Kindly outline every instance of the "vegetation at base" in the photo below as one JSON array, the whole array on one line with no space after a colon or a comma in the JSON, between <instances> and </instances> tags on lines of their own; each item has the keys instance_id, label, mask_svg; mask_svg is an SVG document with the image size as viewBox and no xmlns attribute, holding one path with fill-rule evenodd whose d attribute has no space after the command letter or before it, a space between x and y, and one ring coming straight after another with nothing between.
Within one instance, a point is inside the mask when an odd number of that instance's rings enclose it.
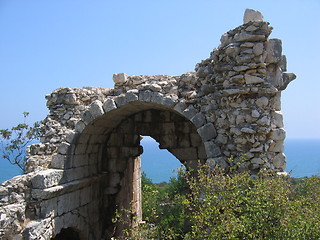
<instances>
[{"instance_id":1,"label":"vegetation at base","mask_svg":"<svg viewBox=\"0 0 320 240\"><path fill-rule=\"evenodd\" d=\"M184 239L188 240L223 239L320 239L320 178L316 176L299 179L294 179L265 170L261 170L259 174L251 176L249 172L226 172L218 168L213 168L205 165L197 171L186 173L181 170L176 178L172 178L168 184L155 184L143 174L142 178L143 194L143 218L147 222L132 229L125 239Z\"/></svg>"},{"instance_id":2,"label":"vegetation at base","mask_svg":"<svg viewBox=\"0 0 320 240\"><path fill-rule=\"evenodd\" d=\"M0 129L0 145L2 153L2 158L8 160L12 164L18 166L25 173L25 151L27 146L31 144L32 141L37 140L41 137L40 123L36 122L32 125L28 125L26 122L27 117L29 114L28 112L24 112L23 115L24 117L23 122L18 124L10 129Z\"/></svg>"},{"instance_id":3,"label":"vegetation at base","mask_svg":"<svg viewBox=\"0 0 320 240\"><path fill-rule=\"evenodd\" d=\"M169 183L159 183L161 184L152 183L152 180L147 177L145 173L142 174L142 198L143 218L153 230L153 235L151 239L181 239L184 233L185 213L183 203L186 197L187 189L186 181L183 170L179 170L176 177L171 177Z\"/></svg>"}]
</instances>

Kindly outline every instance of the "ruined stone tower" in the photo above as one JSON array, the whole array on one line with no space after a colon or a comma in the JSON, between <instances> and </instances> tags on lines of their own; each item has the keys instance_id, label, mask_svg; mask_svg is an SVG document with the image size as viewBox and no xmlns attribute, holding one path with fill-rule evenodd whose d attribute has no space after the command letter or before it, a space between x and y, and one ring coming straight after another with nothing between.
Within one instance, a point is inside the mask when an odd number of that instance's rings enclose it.
<instances>
[{"instance_id":1,"label":"ruined stone tower","mask_svg":"<svg viewBox=\"0 0 320 240\"><path fill-rule=\"evenodd\" d=\"M59 234L70 234L79 239L100 239L116 231L116 226L111 221L117 207L128 207L133 201L133 210L141 220L140 161L139 157L143 151L140 142L141 136L150 136L158 142L160 148L169 150L187 168L196 168L199 161L202 163L209 162L225 168L231 167L243 153L247 159L241 166L255 172L262 168L267 168L282 172L285 168L285 157L283 153L283 144L285 137L280 102L281 93L296 76L291 73L286 73L286 58L282 53L281 40L268 38L272 29L259 12L252 10L246 10L244 24L224 34L221 38L221 44L211 52L209 57L196 65L196 71L176 76L157 75L153 76L129 76L123 73L115 74L113 78L115 85L113 89L87 87L79 89L61 88L46 96L49 114L43 122L44 136L39 144L31 145L28 149L28 174L18 176L0 185L0 239L52 239ZM228 160L232 155L236 159L232 163Z\"/></svg>"}]
</instances>

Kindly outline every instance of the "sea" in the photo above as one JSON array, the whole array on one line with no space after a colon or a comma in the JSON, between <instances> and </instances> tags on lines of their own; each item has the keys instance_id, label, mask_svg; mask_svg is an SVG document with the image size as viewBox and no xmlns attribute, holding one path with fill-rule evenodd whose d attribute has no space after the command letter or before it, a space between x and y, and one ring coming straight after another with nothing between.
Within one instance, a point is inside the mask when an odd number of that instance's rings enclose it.
<instances>
[{"instance_id":1,"label":"sea","mask_svg":"<svg viewBox=\"0 0 320 240\"><path fill-rule=\"evenodd\" d=\"M287 164L286 171L290 173L292 177L299 178L307 176L318 175L320 174L320 139L285 139L285 154L287 158ZM158 147L159 144L150 137L144 137L141 144L142 144L144 151L141 157L142 159L142 169L151 180L156 183L167 182L176 175L177 171L181 166L181 163L170 153L166 150L160 150ZM0 159L0 183L22 173L18 167L12 165L3 159Z\"/></svg>"}]
</instances>

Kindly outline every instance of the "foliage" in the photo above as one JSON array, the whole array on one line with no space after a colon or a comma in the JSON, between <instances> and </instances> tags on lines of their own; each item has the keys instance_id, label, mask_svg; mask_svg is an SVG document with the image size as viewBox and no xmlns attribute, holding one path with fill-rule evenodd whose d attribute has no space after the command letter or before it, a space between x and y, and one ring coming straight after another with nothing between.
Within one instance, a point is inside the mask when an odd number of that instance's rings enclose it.
<instances>
[{"instance_id":1,"label":"foliage","mask_svg":"<svg viewBox=\"0 0 320 240\"><path fill-rule=\"evenodd\" d=\"M203 165L199 170L186 172L181 170L176 178L172 178L168 184L160 186L154 183L143 174L142 178L143 194L143 216L147 224L136 226L128 239L184 239L188 240L221 239L320 239L320 177L315 176L301 179L295 179L277 174L271 171L263 170L257 175L253 175L245 171L240 172L238 168L224 170ZM191 226L187 233L185 226Z\"/></svg>"},{"instance_id":2,"label":"foliage","mask_svg":"<svg viewBox=\"0 0 320 240\"><path fill-rule=\"evenodd\" d=\"M40 139L41 134L40 127L40 123L36 122L31 126L26 123L26 119L29 114L27 111L23 113L24 118L23 123L20 123L10 129L0 129L0 138L2 154L2 158L8 160L11 164L16 165L25 173L25 150L28 145L34 140Z\"/></svg>"},{"instance_id":3,"label":"foliage","mask_svg":"<svg viewBox=\"0 0 320 240\"><path fill-rule=\"evenodd\" d=\"M177 177L171 177L168 184L157 184L153 183L150 179L146 177L145 173L142 174L142 195L143 219L156 231L157 239L177 239L183 234L184 228L184 209L183 202L185 198L185 194L186 184L184 176L184 171L178 171Z\"/></svg>"},{"instance_id":4,"label":"foliage","mask_svg":"<svg viewBox=\"0 0 320 240\"><path fill-rule=\"evenodd\" d=\"M226 174L218 168L214 169L204 166L197 173L197 177L189 176L188 181L191 192L192 193L186 202L186 206L191 210L189 218L191 222L192 228L190 232L186 234L185 239L280 239L319 239L320 235L320 215L319 211L320 199L320 177L306 178L298 183L293 184L290 178L278 175L274 173L263 170L258 175L253 177L247 172Z\"/></svg>"}]
</instances>

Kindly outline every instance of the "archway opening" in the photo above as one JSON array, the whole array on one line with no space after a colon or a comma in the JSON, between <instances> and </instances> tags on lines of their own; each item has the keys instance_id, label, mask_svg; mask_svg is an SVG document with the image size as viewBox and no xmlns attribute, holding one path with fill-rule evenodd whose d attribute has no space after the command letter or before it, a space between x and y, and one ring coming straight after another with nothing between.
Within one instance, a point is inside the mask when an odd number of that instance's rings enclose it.
<instances>
[{"instance_id":1,"label":"archway opening","mask_svg":"<svg viewBox=\"0 0 320 240\"><path fill-rule=\"evenodd\" d=\"M141 156L141 168L143 173L155 183L159 184L163 182L169 183L171 177L175 177L179 168L183 166L179 160L175 156L165 149L159 149L159 143L151 137L147 136L142 136L142 141L141 139L140 144L143 148L143 153Z\"/></svg>"},{"instance_id":2,"label":"archway opening","mask_svg":"<svg viewBox=\"0 0 320 240\"><path fill-rule=\"evenodd\" d=\"M96 215L90 215L90 229L94 229L94 233L98 236L104 235L112 237L119 236L119 233L132 223L133 218L135 222L142 220L141 201L139 191L141 196L141 186L138 181L141 179L140 156L143 152L141 144L141 136L149 136L154 139L160 145L156 148L164 149L170 153L170 155L175 157L177 166L183 165L188 169L196 169L200 161L204 162L207 158L206 150L203 140L199 134L198 129L187 117L171 109L166 108L158 104L150 103L144 103L140 105L136 103L126 105L100 117L88 124L79 137L73 148L75 152L71 155L70 162L78 167L73 170L85 175L95 178L88 188L90 195L90 201L86 201L88 205L84 205L83 209L90 212L94 211ZM118 224L113 221L118 209L128 209L131 208L132 213L128 220L129 224Z\"/></svg>"}]
</instances>

